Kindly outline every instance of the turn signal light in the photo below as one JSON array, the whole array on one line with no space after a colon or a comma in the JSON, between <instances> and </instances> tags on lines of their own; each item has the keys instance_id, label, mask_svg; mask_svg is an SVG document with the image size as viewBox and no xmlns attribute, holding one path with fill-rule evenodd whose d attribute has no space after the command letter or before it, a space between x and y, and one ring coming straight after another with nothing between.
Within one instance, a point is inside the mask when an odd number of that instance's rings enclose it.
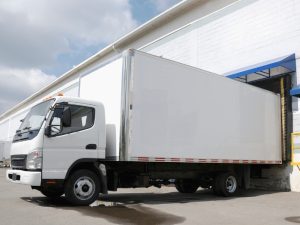
<instances>
[{"instance_id":1,"label":"turn signal light","mask_svg":"<svg viewBox=\"0 0 300 225\"><path fill-rule=\"evenodd\" d=\"M54 180L49 180L45 182L48 184L56 184L56 181Z\"/></svg>"},{"instance_id":2,"label":"turn signal light","mask_svg":"<svg viewBox=\"0 0 300 225\"><path fill-rule=\"evenodd\" d=\"M48 100L52 98L52 96L47 96L49 97L46 97L42 100L44 101Z\"/></svg>"}]
</instances>

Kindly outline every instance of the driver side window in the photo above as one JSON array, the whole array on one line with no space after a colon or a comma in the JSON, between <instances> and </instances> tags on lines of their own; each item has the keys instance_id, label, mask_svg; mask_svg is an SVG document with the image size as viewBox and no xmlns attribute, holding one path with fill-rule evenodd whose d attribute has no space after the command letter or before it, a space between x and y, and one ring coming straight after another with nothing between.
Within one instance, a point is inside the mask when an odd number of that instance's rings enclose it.
<instances>
[{"instance_id":1,"label":"driver side window","mask_svg":"<svg viewBox=\"0 0 300 225\"><path fill-rule=\"evenodd\" d=\"M60 135L76 132L82 130L87 129L93 126L95 117L95 112L94 108L90 107L75 105L67 105L70 109L71 115L71 123L69 127L63 126L62 122L63 110L62 108L58 108L54 110L52 117L51 124L50 122L51 132L51 136L55 136Z\"/></svg>"}]
</instances>

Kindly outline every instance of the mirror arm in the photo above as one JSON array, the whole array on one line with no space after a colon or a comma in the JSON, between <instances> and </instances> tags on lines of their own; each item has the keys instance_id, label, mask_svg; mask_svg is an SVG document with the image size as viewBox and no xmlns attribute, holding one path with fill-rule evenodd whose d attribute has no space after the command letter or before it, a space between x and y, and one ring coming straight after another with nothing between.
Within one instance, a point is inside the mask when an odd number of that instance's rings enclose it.
<instances>
[{"instance_id":1,"label":"mirror arm","mask_svg":"<svg viewBox=\"0 0 300 225\"><path fill-rule=\"evenodd\" d=\"M51 137L51 131L50 133L51 127L49 124L45 129L45 130L44 134L48 137Z\"/></svg>"}]
</instances>

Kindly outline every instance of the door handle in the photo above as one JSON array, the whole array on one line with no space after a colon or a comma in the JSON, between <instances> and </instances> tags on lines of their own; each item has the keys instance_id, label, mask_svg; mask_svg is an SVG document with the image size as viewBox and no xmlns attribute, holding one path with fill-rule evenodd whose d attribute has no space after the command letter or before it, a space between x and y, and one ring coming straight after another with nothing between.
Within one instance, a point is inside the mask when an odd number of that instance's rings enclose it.
<instances>
[{"instance_id":1,"label":"door handle","mask_svg":"<svg viewBox=\"0 0 300 225\"><path fill-rule=\"evenodd\" d=\"M90 149L93 150L97 149L97 145L95 144L88 144L87 146L86 144L86 149Z\"/></svg>"}]
</instances>

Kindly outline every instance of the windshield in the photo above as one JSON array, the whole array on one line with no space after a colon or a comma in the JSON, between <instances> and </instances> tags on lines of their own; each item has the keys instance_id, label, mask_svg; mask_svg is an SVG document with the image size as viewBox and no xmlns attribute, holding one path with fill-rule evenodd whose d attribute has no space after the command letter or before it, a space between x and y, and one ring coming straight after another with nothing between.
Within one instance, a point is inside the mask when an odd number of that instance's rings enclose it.
<instances>
[{"instance_id":1,"label":"windshield","mask_svg":"<svg viewBox=\"0 0 300 225\"><path fill-rule=\"evenodd\" d=\"M19 130L16 132L24 132L27 130L39 130L44 120L46 115L54 101L54 99L50 99L50 100L43 102L31 108L31 109L25 118L20 126Z\"/></svg>"}]
</instances>

